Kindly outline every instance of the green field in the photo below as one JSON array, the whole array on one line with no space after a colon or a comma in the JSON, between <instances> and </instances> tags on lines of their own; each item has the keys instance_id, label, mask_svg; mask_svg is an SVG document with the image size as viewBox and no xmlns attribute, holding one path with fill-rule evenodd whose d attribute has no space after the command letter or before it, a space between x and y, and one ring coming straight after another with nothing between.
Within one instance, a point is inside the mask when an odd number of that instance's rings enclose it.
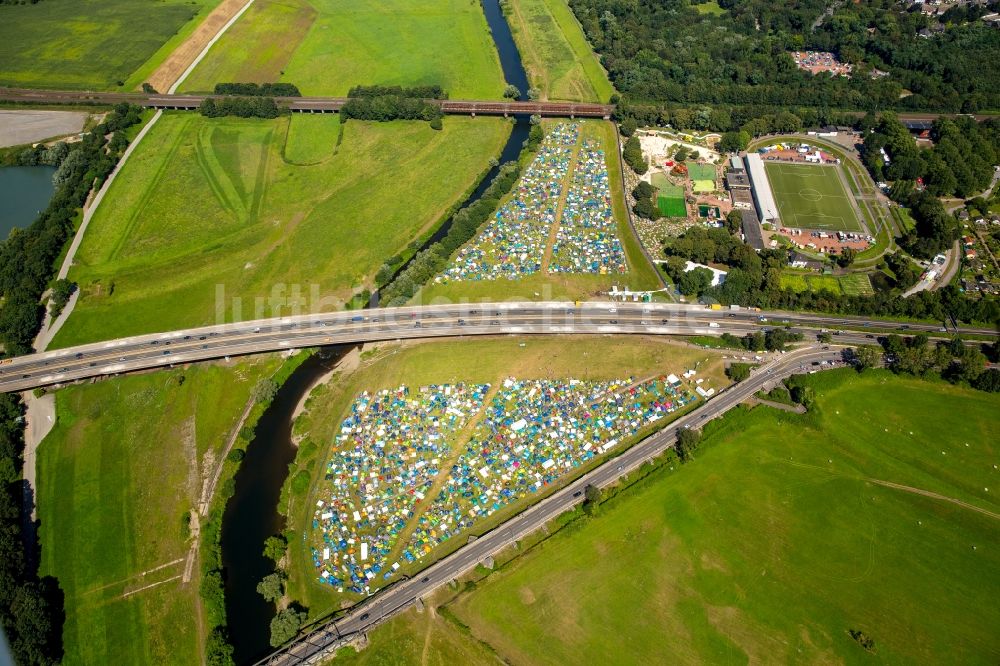
<instances>
[{"instance_id":1,"label":"green field","mask_svg":"<svg viewBox=\"0 0 1000 666\"><path fill-rule=\"evenodd\" d=\"M540 91L541 99L607 103L614 91L605 71L590 46L581 26L565 0L511 0L504 11L510 25L531 85Z\"/></svg>"},{"instance_id":2,"label":"green field","mask_svg":"<svg viewBox=\"0 0 1000 666\"><path fill-rule=\"evenodd\" d=\"M685 164L688 169L688 178L693 181L707 180L714 182L717 176L717 171L715 166L711 164L704 164L686 160Z\"/></svg>"},{"instance_id":3,"label":"green field","mask_svg":"<svg viewBox=\"0 0 1000 666\"><path fill-rule=\"evenodd\" d=\"M47 0L34 4L0 6L0 86L86 89L116 89L119 82L128 82L132 74L149 60L165 57L164 45L178 41L174 37L190 31L217 4L216 0L164 0L155 2L76 0Z\"/></svg>"},{"instance_id":4,"label":"green field","mask_svg":"<svg viewBox=\"0 0 1000 666\"><path fill-rule=\"evenodd\" d=\"M863 228L852 205L851 200L840 178L839 167L782 163L765 163L766 173L779 210L780 219L784 227L833 231L862 232Z\"/></svg>"},{"instance_id":5,"label":"green field","mask_svg":"<svg viewBox=\"0 0 1000 666\"><path fill-rule=\"evenodd\" d=\"M836 294L851 295L874 295L874 289L867 274L863 273L854 273L842 276L812 274L784 271L781 275L781 288L790 288L798 292L828 290Z\"/></svg>"},{"instance_id":6,"label":"green field","mask_svg":"<svg viewBox=\"0 0 1000 666\"><path fill-rule=\"evenodd\" d=\"M62 346L146 332L215 323L218 292L226 320L241 319L276 315L275 304L287 315L295 305L314 311L335 309L358 288L369 284L381 263L431 228L464 194L504 144L510 125L498 119L448 117L441 132L422 122L369 123L354 121L344 127L342 142L337 146L338 118L334 115L267 120L209 119L193 114L166 114L150 132L123 169L91 223L69 276L81 286L81 299L55 343ZM303 167L285 161L283 149L290 160L321 163ZM309 291L314 284L320 290L316 297Z\"/></svg>"},{"instance_id":7,"label":"green field","mask_svg":"<svg viewBox=\"0 0 1000 666\"><path fill-rule=\"evenodd\" d=\"M198 503L203 479L214 471L219 454L259 379L271 375L281 362L277 356L262 356L228 366L208 365L105 380L96 384L72 386L56 392L57 424L38 449L38 503L42 561L40 574L56 576L65 595L66 620L63 633L66 664L200 664L205 629L198 594L199 568L195 565L191 582L181 582L191 540L181 518Z\"/></svg>"},{"instance_id":8,"label":"green field","mask_svg":"<svg viewBox=\"0 0 1000 666\"><path fill-rule=\"evenodd\" d=\"M409 85L439 84L454 98L499 98L505 86L499 61L480 4L463 0L389 0L379 3L356 3L345 0L268 0L259 7L252 8L216 44L182 87L187 91L209 90L220 80L262 81L276 79L296 84L305 95L345 95L351 87L360 84Z\"/></svg>"},{"instance_id":9,"label":"green field","mask_svg":"<svg viewBox=\"0 0 1000 666\"><path fill-rule=\"evenodd\" d=\"M687 217L687 208L685 198L685 192L683 187L670 184L668 180L661 174L656 173L652 177L652 183L657 189L657 205L661 213L667 217Z\"/></svg>"},{"instance_id":10,"label":"green field","mask_svg":"<svg viewBox=\"0 0 1000 666\"><path fill-rule=\"evenodd\" d=\"M574 663L584 654L591 663L858 663L872 659L888 663L948 663L960 655L963 664L996 663L1000 656L1000 606L1000 553L995 546L1000 505L995 498L999 396L877 372L859 377L847 369L832 376L815 376L819 409L803 417L765 408L734 414L711 429L696 461L675 471L664 468L640 486L611 501L597 518L573 525L483 581L448 608L507 663ZM871 658L848 635L855 628L874 639L876 655ZM924 496L917 492L936 493L970 505Z\"/></svg>"},{"instance_id":11,"label":"green field","mask_svg":"<svg viewBox=\"0 0 1000 666\"><path fill-rule=\"evenodd\" d=\"M659 373L680 373L699 362L699 376L718 389L727 384L721 360L716 352L680 344L665 338L576 336L559 338L503 337L406 345L384 345L380 350L367 353L359 369L313 391L306 404L307 412L295 422L294 432L319 446L312 462L329 460L328 450L354 397L363 390L374 391L384 388L460 382L488 382L497 387L505 377L601 380L631 376L643 378ZM344 597L330 587L314 582L315 570L305 541L295 538L291 560L291 593L317 614L332 610ZM313 496L305 494L305 486L299 493L289 492L287 484L285 512L290 518L290 528L300 532L309 526L314 506ZM534 495L500 511L482 522L483 530L539 496ZM424 566L452 549L465 539L454 539L444 543L419 565ZM325 467L321 464L309 469L315 485L321 483ZM442 463L441 470L450 470L450 463ZM400 570L412 574L409 567Z\"/></svg>"},{"instance_id":12,"label":"green field","mask_svg":"<svg viewBox=\"0 0 1000 666\"><path fill-rule=\"evenodd\" d=\"M726 13L726 9L722 8L718 3L717 0L708 0L710 1L692 5L690 6L701 14L714 15L722 15Z\"/></svg>"},{"instance_id":13,"label":"green field","mask_svg":"<svg viewBox=\"0 0 1000 666\"><path fill-rule=\"evenodd\" d=\"M519 280L452 281L446 284L431 284L421 289L414 297L413 302L433 303L440 300L450 302L460 299L475 301L506 299L539 300L571 300L595 298L608 291L612 285L627 286L633 289L656 289L660 287L655 271L642 254L641 248L628 223L620 167L618 163L614 125L608 122L590 120L581 122L581 137L601 140L606 157L613 209L617 223L617 232L621 241L629 270L627 274L611 275L559 273L551 274L544 270Z\"/></svg>"}]
</instances>

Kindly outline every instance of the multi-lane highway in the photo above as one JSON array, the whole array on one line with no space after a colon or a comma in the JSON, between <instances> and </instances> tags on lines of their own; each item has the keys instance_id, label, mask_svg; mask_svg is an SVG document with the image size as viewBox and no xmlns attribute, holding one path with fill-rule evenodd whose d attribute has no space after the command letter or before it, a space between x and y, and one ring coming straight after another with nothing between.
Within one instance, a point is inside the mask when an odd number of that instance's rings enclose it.
<instances>
[{"instance_id":1,"label":"multi-lane highway","mask_svg":"<svg viewBox=\"0 0 1000 666\"><path fill-rule=\"evenodd\" d=\"M750 378L723 391L696 410L686 415L561 489L425 570L415 577L387 587L339 618L326 622L291 644L258 663L272 666L289 666L306 662L317 657L345 637L364 632L388 616L412 605L415 601L474 567L488 557L538 529L562 513L582 502L586 485L603 487L615 482L673 445L678 431L688 427L697 428L751 397L767 383L772 383L797 372L815 369L814 362L824 369L834 367L839 363L841 351L834 349L825 350L812 346L782 356L758 368Z\"/></svg>"},{"instance_id":2,"label":"multi-lane highway","mask_svg":"<svg viewBox=\"0 0 1000 666\"><path fill-rule=\"evenodd\" d=\"M903 325L866 318L821 316L797 313L715 310L693 305L593 302L577 304L566 302L513 302L388 308L265 319L129 337L7 359L0 363L0 391L11 392L85 379L217 358L325 345L403 339L512 334L602 334L719 335L725 332L741 335L761 327L787 326L793 331L815 334L822 326L839 335L837 341L847 344L870 342L876 333L925 331L942 337L950 335L936 326L923 324ZM996 330L964 328L957 332L996 336ZM873 332L849 333L851 327Z\"/></svg>"}]
</instances>

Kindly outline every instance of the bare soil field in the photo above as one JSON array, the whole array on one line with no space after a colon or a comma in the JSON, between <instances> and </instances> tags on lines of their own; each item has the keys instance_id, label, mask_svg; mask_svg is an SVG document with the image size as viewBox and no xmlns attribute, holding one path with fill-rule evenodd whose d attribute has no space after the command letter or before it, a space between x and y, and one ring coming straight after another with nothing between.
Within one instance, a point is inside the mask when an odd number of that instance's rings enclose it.
<instances>
[{"instance_id":1,"label":"bare soil field","mask_svg":"<svg viewBox=\"0 0 1000 666\"><path fill-rule=\"evenodd\" d=\"M25 144L80 132L85 124L88 114L84 112L30 110L0 110L0 148Z\"/></svg>"}]
</instances>

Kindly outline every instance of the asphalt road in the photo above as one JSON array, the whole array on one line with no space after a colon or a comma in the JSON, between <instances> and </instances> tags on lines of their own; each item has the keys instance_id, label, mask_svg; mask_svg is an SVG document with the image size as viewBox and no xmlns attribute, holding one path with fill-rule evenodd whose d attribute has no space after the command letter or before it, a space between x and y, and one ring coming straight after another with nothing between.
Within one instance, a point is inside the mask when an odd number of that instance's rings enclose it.
<instances>
[{"instance_id":1,"label":"asphalt road","mask_svg":"<svg viewBox=\"0 0 1000 666\"><path fill-rule=\"evenodd\" d=\"M798 372L836 367L842 352L835 349L825 350L812 346L779 357L755 370L750 378L721 392L694 411L684 416L497 527L429 567L415 577L384 588L340 618L326 623L258 663L283 666L300 663L316 656L341 638L366 631L386 617L411 605L417 600L476 566L490 556L538 529L548 522L582 502L586 485L608 486L673 445L678 431L687 427L698 428L754 395L763 386Z\"/></svg>"},{"instance_id":2,"label":"asphalt road","mask_svg":"<svg viewBox=\"0 0 1000 666\"><path fill-rule=\"evenodd\" d=\"M130 337L0 360L0 392L9 392L210 359L326 345L405 339L513 334L527 335L586 334L719 335L728 332L738 336L761 327L784 326L811 336L823 327L833 332L849 328L863 328L882 333L915 333L921 331L946 337L954 332L941 333L938 326L921 324L904 325L867 318L822 316L797 313L712 310L696 305L593 302L577 305L567 302L518 303L514 302L407 307L330 313L266 319ZM845 333L835 339L842 344L873 342L874 333ZM958 332L997 335L992 329L961 328Z\"/></svg>"}]
</instances>

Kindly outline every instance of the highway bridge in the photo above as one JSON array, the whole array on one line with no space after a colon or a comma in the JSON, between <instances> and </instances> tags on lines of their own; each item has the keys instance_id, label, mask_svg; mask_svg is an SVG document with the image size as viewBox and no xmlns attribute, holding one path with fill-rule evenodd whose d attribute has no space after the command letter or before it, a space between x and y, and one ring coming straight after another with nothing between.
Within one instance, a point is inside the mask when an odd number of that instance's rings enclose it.
<instances>
[{"instance_id":1,"label":"highway bridge","mask_svg":"<svg viewBox=\"0 0 1000 666\"><path fill-rule=\"evenodd\" d=\"M771 386L789 375L807 370L833 368L841 364L841 351L836 349L825 350L812 346L776 358L753 372L750 378L721 392L690 413L682 417L554 493L411 578L386 587L341 616L322 623L287 646L258 662L258 666L287 666L321 662L331 648L348 638L364 633L392 615L413 605L417 600L473 568L488 557L511 545L582 502L587 484L605 488L675 444L677 432L685 428L698 428L749 398L766 385Z\"/></svg>"},{"instance_id":2,"label":"highway bridge","mask_svg":"<svg viewBox=\"0 0 1000 666\"><path fill-rule=\"evenodd\" d=\"M87 379L219 358L318 346L391 340L512 334L525 335L580 334L719 335L726 332L740 336L763 327L779 326L812 335L825 328L838 335L837 340L845 344L874 343L875 334L926 332L945 339L956 333L997 336L994 329L962 328L949 332L931 324L902 324L858 317L837 317L787 312L761 312L746 310L713 310L697 305L596 302L501 302L389 308L281 317L135 336L17 357L0 361L0 392L13 392Z\"/></svg>"},{"instance_id":3,"label":"highway bridge","mask_svg":"<svg viewBox=\"0 0 1000 666\"><path fill-rule=\"evenodd\" d=\"M37 104L60 104L64 105L85 104L111 105L126 102L149 108L169 110L196 110L206 98L219 99L224 95L70 91L0 88L0 100ZM610 118L615 109L613 105L559 102L468 100L431 100L426 101L440 107L444 113L458 115L489 115L493 116L536 115L551 117L587 117ZM337 113L349 99L345 97L275 97L275 102L293 112L306 113Z\"/></svg>"}]
</instances>

